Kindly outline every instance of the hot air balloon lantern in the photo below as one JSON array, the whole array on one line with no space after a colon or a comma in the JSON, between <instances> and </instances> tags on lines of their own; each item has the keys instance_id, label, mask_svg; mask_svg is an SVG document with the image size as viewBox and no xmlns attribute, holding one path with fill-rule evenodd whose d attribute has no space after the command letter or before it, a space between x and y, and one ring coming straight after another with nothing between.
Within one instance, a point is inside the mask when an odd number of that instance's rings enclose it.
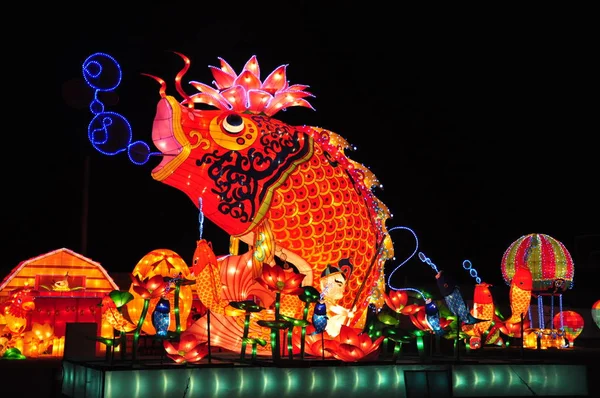
<instances>
[{"instance_id":1,"label":"hot air balloon lantern","mask_svg":"<svg viewBox=\"0 0 600 398\"><path fill-rule=\"evenodd\" d=\"M573 287L574 265L571 255L563 244L550 236L543 234L530 234L521 237L512 243L504 253L501 264L501 270L505 282L509 285L517 268L521 266L527 266L532 274L532 292L554 292L561 293Z\"/></svg>"},{"instance_id":2,"label":"hot air balloon lantern","mask_svg":"<svg viewBox=\"0 0 600 398\"><path fill-rule=\"evenodd\" d=\"M516 271L524 267L528 268L531 274L531 291L533 296L537 296L538 312L538 329L545 329L544 309L543 296L550 296L551 304L554 308L554 300L557 295L562 308L562 294L573 287L574 269L574 264L570 253L562 243L548 235L536 233L522 236L511 244L503 255L501 266L502 275L506 283L510 285Z\"/></svg>"},{"instance_id":3,"label":"hot air balloon lantern","mask_svg":"<svg viewBox=\"0 0 600 398\"><path fill-rule=\"evenodd\" d=\"M583 330L584 324L584 320L582 316L578 313L572 310L568 310L557 313L554 317L554 325L561 325L561 316L562 318L562 326L564 330L565 334L570 346L573 347L574 345L574 340L580 335Z\"/></svg>"},{"instance_id":4,"label":"hot air balloon lantern","mask_svg":"<svg viewBox=\"0 0 600 398\"><path fill-rule=\"evenodd\" d=\"M592 312L592 317L596 325L600 328L600 299L593 304L591 312Z\"/></svg>"}]
</instances>

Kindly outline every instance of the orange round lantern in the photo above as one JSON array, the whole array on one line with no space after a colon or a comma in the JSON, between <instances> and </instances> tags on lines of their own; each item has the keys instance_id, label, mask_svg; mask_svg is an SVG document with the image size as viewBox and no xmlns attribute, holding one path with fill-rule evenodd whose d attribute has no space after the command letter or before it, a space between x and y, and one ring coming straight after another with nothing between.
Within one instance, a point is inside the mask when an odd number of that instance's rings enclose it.
<instances>
[{"instance_id":1,"label":"orange round lantern","mask_svg":"<svg viewBox=\"0 0 600 398\"><path fill-rule=\"evenodd\" d=\"M560 293L573 287L574 265L571 255L562 243L545 234L530 234L521 237L511 244L504 253L501 264L502 275L506 283L509 284L517 268L523 266L528 267L531 272L533 281L532 291L541 291L554 290Z\"/></svg>"},{"instance_id":2,"label":"orange round lantern","mask_svg":"<svg viewBox=\"0 0 600 398\"><path fill-rule=\"evenodd\" d=\"M182 258L176 253L168 249L158 249L150 252L143 257L134 268L132 275L138 277L142 280L151 278L157 275L173 278L177 277L181 274L182 278L191 279L190 270ZM192 287L188 285L181 285L179 292L179 302L180 324L183 331L187 325L187 319L191 311L193 295ZM128 303L126 307L129 315L134 324L137 324L141 315L144 303L144 299L130 287L129 292L135 297L132 301ZM151 299L148 311L142 327L142 331L150 335L155 335L156 331L152 323L152 314L160 298ZM172 286L169 290L165 297L169 302L171 310L169 330L175 332L176 328L174 294L176 286Z\"/></svg>"},{"instance_id":3,"label":"orange round lantern","mask_svg":"<svg viewBox=\"0 0 600 398\"><path fill-rule=\"evenodd\" d=\"M569 310L567 311L563 311L556 314L553 319L555 327L563 327L565 332L565 336L569 342L570 346L573 346L575 340L581 333L583 329L584 325L584 320L582 316L578 313L574 311ZM561 321L561 316L562 318L562 324Z\"/></svg>"}]
</instances>

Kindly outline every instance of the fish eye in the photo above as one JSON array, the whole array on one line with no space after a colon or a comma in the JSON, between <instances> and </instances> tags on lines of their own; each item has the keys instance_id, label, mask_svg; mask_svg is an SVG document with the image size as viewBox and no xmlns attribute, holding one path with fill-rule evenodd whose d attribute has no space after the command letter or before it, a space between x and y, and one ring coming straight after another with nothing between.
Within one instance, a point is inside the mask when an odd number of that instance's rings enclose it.
<instances>
[{"instance_id":1,"label":"fish eye","mask_svg":"<svg viewBox=\"0 0 600 398\"><path fill-rule=\"evenodd\" d=\"M244 127L243 119L240 115L233 113L229 114L223 119L222 126L225 131L232 134L237 134L243 131Z\"/></svg>"},{"instance_id":2,"label":"fish eye","mask_svg":"<svg viewBox=\"0 0 600 398\"><path fill-rule=\"evenodd\" d=\"M209 127L209 133L216 144L229 150L239 151L249 147L255 142L259 134L259 128L254 121L250 118L234 112L226 112L213 118Z\"/></svg>"}]
</instances>

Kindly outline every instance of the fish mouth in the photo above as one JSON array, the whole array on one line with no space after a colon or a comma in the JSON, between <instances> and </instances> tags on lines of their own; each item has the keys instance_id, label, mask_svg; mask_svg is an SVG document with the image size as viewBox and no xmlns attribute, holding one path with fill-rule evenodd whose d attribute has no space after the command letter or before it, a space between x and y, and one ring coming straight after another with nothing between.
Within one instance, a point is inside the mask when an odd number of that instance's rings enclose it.
<instances>
[{"instance_id":1,"label":"fish mouth","mask_svg":"<svg viewBox=\"0 0 600 398\"><path fill-rule=\"evenodd\" d=\"M35 308L35 303L31 301L32 302L26 302L22 304L22 309L26 311L33 311Z\"/></svg>"},{"instance_id":2,"label":"fish mouth","mask_svg":"<svg viewBox=\"0 0 600 398\"><path fill-rule=\"evenodd\" d=\"M190 151L189 144L181 127L181 113L180 106L174 98L167 97L160 100L157 106L156 114L154 119L152 133L152 140L155 146L163 155L161 162L152 170L152 176L159 181L165 179L178 166L185 160ZM178 159L180 161L174 162Z\"/></svg>"}]
</instances>

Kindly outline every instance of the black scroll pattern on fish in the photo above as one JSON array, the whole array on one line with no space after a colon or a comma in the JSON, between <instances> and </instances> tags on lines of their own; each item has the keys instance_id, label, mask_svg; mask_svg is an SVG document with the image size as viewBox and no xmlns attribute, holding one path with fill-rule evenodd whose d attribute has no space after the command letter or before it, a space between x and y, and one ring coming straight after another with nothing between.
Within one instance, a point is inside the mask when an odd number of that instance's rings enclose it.
<instances>
[{"instance_id":1,"label":"black scroll pattern on fish","mask_svg":"<svg viewBox=\"0 0 600 398\"><path fill-rule=\"evenodd\" d=\"M308 137L300 139L303 134L294 128L279 121L255 114L252 118L259 130L258 144L256 143L246 151L221 151L217 150L203 155L201 159L196 161L196 166L208 165L208 177L215 183L212 192L218 195L221 200L217 209L222 213L244 222L253 220L269 189L285 177L285 172L291 167L305 159L312 149L312 140Z\"/></svg>"}]
</instances>

